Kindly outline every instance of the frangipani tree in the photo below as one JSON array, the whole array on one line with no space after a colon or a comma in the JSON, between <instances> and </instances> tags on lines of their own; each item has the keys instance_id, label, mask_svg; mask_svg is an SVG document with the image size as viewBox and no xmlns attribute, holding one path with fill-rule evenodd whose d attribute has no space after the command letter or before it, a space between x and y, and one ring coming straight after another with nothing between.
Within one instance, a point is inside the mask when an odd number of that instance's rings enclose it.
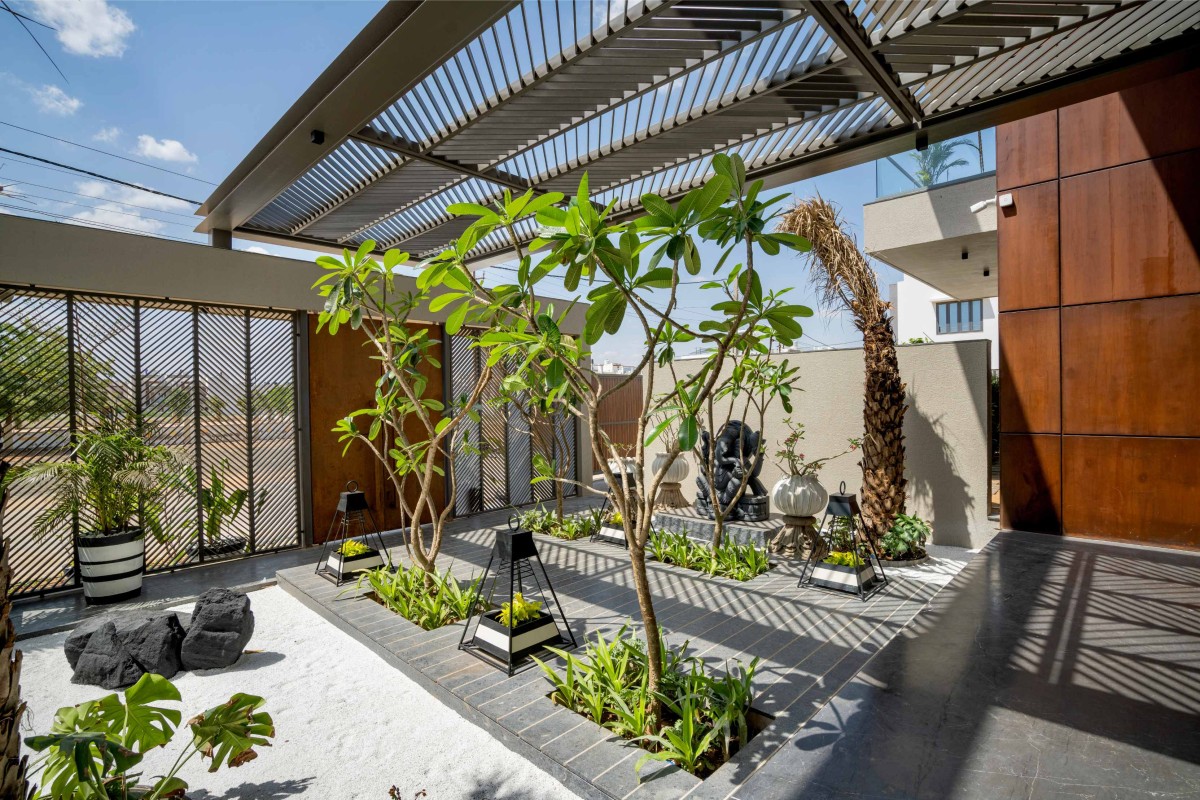
<instances>
[{"instance_id":1,"label":"frangipani tree","mask_svg":"<svg viewBox=\"0 0 1200 800\"><path fill-rule=\"evenodd\" d=\"M586 175L576 194L564 208L528 194L514 200L507 196L493 209L467 203L449 207L452 213L475 217L468 230L473 241L495 231L507 232L518 267L515 283L484 288L466 266L466 251L457 246L432 259L422 271L423 286L442 288L452 297L442 302L489 309L493 326L478 338L492 366L507 358L514 381L586 420L589 440L621 514L649 654L651 692L657 690L662 674L661 643L646 566L646 549L655 496L674 456L695 446L708 399L722 390L722 369L741 354L760 352L765 337L788 345L802 334L796 318L812 314L808 308L785 303L780 292L765 292L755 265L756 254L808 249L808 241L794 234L769 231L780 196L761 201L761 181L748 186L741 158L717 155L709 181L673 204L652 193L640 198L645 215L629 222L612 219L613 203L601 209L591 202ZM643 334L647 350L633 370L643 376L644 401L638 418L632 484L624 472L614 473L608 461L619 453L597 423L596 407L603 395L587 364L589 349L604 333L615 334L630 324ZM586 281L589 301L582 338L563 332L564 315L555 316L537 297L537 288L555 268L566 268L565 289L574 292ZM700 242L710 242L720 249L711 280L700 287L712 298L712 319L692 325L677 315L680 280L703 270ZM712 347L695 372L685 378L674 374L671 364L675 348L686 341ZM678 437L660 471L647 470L647 449L667 426L677 426ZM533 214L543 227L541 236L524 248L515 232L518 221ZM655 427L650 420L664 411L668 417Z\"/></svg>"},{"instance_id":2,"label":"frangipani tree","mask_svg":"<svg viewBox=\"0 0 1200 800\"><path fill-rule=\"evenodd\" d=\"M506 331L522 320L509 309L505 295L475 293L476 283L462 261L483 235L482 226L472 226L419 274L413 290L397 286L397 269L408 261L408 254L388 249L381 262L371 257L376 242L365 240L356 252L345 251L341 260L324 255L316 260L327 272L313 285L327 301L319 316L318 332L326 327L332 336L345 325L362 332L380 369L371 406L349 412L334 428L347 450L356 442L370 450L392 483L408 529L407 548L414 564L433 573L452 505L441 506L443 481L449 481L449 496L456 496L452 454L480 446L468 440L471 420L479 422L479 410L499 359L481 336L472 344L485 350L484 364L470 390L456 397L441 398L441 381L429 382L441 369L440 342L430 336L430 328L409 321L427 320L453 304L445 324L446 332L457 335L467 325ZM538 197L507 198L504 207L507 214L527 216L562 200L564 195L551 193ZM415 502L410 502L405 490L412 485L417 489ZM422 521L431 522L428 540L423 536Z\"/></svg>"}]
</instances>

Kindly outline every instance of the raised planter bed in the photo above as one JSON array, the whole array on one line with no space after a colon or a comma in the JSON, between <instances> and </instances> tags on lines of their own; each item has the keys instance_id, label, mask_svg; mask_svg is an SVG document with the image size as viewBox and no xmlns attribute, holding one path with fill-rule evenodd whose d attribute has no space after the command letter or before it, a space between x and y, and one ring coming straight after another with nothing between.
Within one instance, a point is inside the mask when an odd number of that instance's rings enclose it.
<instances>
[{"instance_id":1,"label":"raised planter bed","mask_svg":"<svg viewBox=\"0 0 1200 800\"><path fill-rule=\"evenodd\" d=\"M474 645L493 657L508 662L515 662L540 649L546 644L559 639L558 628L551 615L543 611L539 612L536 618L520 622L511 630L499 620L501 612L497 610L483 614L473 640Z\"/></svg>"}]
</instances>

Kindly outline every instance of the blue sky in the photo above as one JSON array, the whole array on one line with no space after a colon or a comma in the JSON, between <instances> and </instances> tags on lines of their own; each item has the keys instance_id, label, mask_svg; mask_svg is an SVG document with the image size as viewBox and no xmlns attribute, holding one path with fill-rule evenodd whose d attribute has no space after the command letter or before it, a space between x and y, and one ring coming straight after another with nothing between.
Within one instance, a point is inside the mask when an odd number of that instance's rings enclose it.
<instances>
[{"instance_id":1,"label":"blue sky","mask_svg":"<svg viewBox=\"0 0 1200 800\"><path fill-rule=\"evenodd\" d=\"M179 172L173 175L0 125L0 146L94 171L189 199L204 200L224 177L378 10L378 2L152 2L108 3L101 0L9 0L14 10L56 26L57 31L30 25L66 77L61 76L12 17L0 14L0 120ZM36 213L197 241L192 205L24 163L0 152L0 186L5 186L0 203ZM861 239L862 205L875 197L875 169L870 163L781 188L800 197L818 193L842 207L846 222ZM816 302L801 260L783 254L758 263L769 287L793 287L794 302ZM843 313L816 316L805 323L807 345L852 343L860 339ZM631 361L641 349L640 336L625 332L601 341L595 352L599 360ZM685 313L698 322L708 305L694 287L680 297ZM311 252L240 241L236 246L307 259ZM882 284L899 279L899 273L878 264ZM21 213L1 206L0 212Z\"/></svg>"}]
</instances>

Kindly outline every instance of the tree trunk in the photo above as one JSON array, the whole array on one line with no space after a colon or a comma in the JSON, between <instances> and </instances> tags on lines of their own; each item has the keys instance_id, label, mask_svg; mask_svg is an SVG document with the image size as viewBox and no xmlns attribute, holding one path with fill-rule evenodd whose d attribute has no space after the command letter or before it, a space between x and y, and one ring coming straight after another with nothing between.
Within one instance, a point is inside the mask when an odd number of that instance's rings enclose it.
<instances>
[{"instance_id":1,"label":"tree trunk","mask_svg":"<svg viewBox=\"0 0 1200 800\"><path fill-rule=\"evenodd\" d=\"M15 629L10 617L11 605L8 599L11 580L7 542L0 540L0 746L3 750L0 766L0 800L24 800L29 794L29 786L26 778L27 758L20 756L21 741L20 723L26 705L21 701L19 684L22 660L22 653L15 649Z\"/></svg>"},{"instance_id":2,"label":"tree trunk","mask_svg":"<svg viewBox=\"0 0 1200 800\"><path fill-rule=\"evenodd\" d=\"M629 554L639 608L643 622L649 671L648 688L651 699L648 712L661 720L661 703L657 695L661 684L663 658L659 628L648 581L645 552L642 533L639 526L630 545Z\"/></svg>"},{"instance_id":3,"label":"tree trunk","mask_svg":"<svg viewBox=\"0 0 1200 800\"><path fill-rule=\"evenodd\" d=\"M890 318L885 313L881 319L864 330L865 385L863 454L861 464L863 470L862 513L868 534L876 542L891 528L897 514L904 513L906 496L905 455L903 432L905 385L901 382Z\"/></svg>"}]
</instances>

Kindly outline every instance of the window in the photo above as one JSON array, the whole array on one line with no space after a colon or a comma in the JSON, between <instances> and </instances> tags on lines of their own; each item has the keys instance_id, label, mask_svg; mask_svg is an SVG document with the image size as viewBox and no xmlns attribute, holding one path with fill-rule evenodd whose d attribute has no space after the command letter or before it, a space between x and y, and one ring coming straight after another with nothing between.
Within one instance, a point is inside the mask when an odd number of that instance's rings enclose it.
<instances>
[{"instance_id":1,"label":"window","mask_svg":"<svg viewBox=\"0 0 1200 800\"><path fill-rule=\"evenodd\" d=\"M939 335L944 334L982 331L983 325L982 299L936 303L937 331Z\"/></svg>"}]
</instances>

